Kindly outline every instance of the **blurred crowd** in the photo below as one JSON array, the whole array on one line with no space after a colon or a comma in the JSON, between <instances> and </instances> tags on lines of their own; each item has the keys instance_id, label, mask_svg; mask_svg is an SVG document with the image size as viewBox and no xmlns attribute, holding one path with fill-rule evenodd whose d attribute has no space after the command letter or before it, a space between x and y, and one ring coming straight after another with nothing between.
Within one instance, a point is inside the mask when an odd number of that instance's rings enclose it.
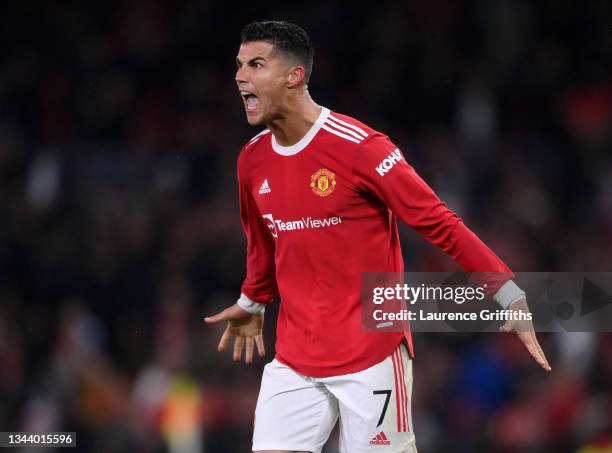
<instances>
[{"instance_id":1,"label":"blurred crowd","mask_svg":"<svg viewBox=\"0 0 612 453\"><path fill-rule=\"evenodd\" d=\"M366 8L321 2L242 7L221 2L144 0L60 3L25 0L0 6L0 220L0 431L76 431L79 452L234 453L248 451L263 359L252 366L232 363L230 355L215 351L222 327L204 327L202 317L236 301L244 271L244 241L238 213L235 161L242 144L260 130L248 127L233 79L240 29L251 20L269 18L292 20L308 30L315 44L315 66L309 89L316 102L356 118L389 135L409 161L442 198L514 271L612 271L612 3L604 1L452 0L383 1ZM417 334L412 408L419 451L582 452L612 451L612 335L608 333L539 334L554 372L544 375L515 337L485 334ZM457 268L448 257L402 226L406 269L414 271L441 271ZM275 313L271 309L266 322L268 361L273 354ZM331 441L325 453L337 453Z\"/></svg>"}]
</instances>

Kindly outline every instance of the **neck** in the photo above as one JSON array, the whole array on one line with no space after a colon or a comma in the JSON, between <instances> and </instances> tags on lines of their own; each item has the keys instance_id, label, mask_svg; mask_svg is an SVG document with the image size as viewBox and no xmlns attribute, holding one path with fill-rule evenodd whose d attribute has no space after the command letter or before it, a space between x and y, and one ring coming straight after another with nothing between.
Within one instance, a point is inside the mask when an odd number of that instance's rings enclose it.
<instances>
[{"instance_id":1,"label":"neck","mask_svg":"<svg viewBox=\"0 0 612 453\"><path fill-rule=\"evenodd\" d=\"M312 127L321 113L322 107L316 104L312 99L306 90L302 95L288 103L285 107L282 115L270 122L267 126L274 135L277 142L282 146L291 146L300 141Z\"/></svg>"}]
</instances>

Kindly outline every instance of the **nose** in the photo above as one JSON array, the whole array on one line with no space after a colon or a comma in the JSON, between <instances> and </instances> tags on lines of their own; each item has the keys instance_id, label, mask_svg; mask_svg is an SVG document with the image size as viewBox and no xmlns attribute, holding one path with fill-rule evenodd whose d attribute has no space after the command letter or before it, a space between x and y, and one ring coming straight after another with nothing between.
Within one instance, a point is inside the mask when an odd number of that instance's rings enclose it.
<instances>
[{"instance_id":1,"label":"nose","mask_svg":"<svg viewBox=\"0 0 612 453\"><path fill-rule=\"evenodd\" d=\"M246 78L242 67L237 69L235 77L235 80L238 84L247 82L246 81Z\"/></svg>"}]
</instances>

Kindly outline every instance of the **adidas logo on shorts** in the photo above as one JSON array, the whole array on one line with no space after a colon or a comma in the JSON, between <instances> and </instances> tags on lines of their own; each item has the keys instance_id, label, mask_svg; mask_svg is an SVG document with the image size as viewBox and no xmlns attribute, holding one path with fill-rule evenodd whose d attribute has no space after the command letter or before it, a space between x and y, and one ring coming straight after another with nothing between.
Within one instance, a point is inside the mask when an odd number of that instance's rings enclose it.
<instances>
[{"instance_id":1,"label":"adidas logo on shorts","mask_svg":"<svg viewBox=\"0 0 612 453\"><path fill-rule=\"evenodd\" d=\"M383 431L379 432L375 437L374 436L370 442L371 445L389 445L392 443L388 439Z\"/></svg>"}]
</instances>

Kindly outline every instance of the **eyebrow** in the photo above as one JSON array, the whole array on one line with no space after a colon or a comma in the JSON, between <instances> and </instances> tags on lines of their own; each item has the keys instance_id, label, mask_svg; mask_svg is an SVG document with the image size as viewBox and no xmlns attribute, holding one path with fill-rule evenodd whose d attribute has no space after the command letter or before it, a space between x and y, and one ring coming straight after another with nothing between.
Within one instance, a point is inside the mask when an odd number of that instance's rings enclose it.
<instances>
[{"instance_id":1,"label":"eyebrow","mask_svg":"<svg viewBox=\"0 0 612 453\"><path fill-rule=\"evenodd\" d=\"M259 60L265 61L265 58L261 56L257 56L246 62L247 64L251 64ZM240 58L236 57L236 64L241 64L242 62L238 59Z\"/></svg>"}]
</instances>

